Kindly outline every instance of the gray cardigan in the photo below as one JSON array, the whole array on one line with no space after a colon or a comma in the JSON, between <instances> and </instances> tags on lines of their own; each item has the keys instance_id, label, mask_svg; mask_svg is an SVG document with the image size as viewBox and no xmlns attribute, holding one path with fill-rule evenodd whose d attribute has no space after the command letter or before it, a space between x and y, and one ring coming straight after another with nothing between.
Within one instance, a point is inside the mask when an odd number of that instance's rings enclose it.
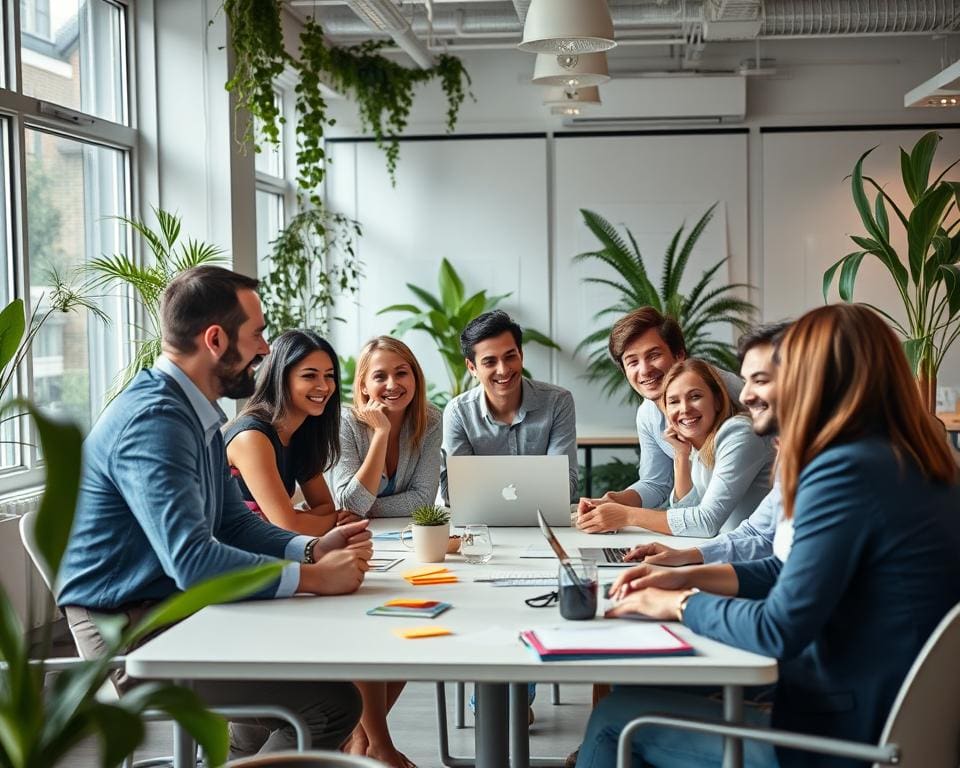
<instances>
[{"instance_id":1,"label":"gray cardigan","mask_svg":"<svg viewBox=\"0 0 960 768\"><path fill-rule=\"evenodd\" d=\"M355 478L370 447L371 430L356 418L350 408L343 408L340 428L341 456L333 471L333 493L338 507L366 517L406 517L418 506L435 504L440 476L442 425L441 411L428 403L427 427L418 450L411 447L410 421L404 421L400 436L400 451L395 478L395 489L392 495L379 498L368 490Z\"/></svg>"}]
</instances>

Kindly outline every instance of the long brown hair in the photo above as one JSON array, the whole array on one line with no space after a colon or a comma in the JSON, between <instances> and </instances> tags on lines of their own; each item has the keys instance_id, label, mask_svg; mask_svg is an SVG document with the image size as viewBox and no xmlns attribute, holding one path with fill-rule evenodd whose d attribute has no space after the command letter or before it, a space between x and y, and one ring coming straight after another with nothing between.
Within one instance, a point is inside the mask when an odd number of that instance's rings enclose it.
<instances>
[{"instance_id":1,"label":"long brown hair","mask_svg":"<svg viewBox=\"0 0 960 768\"><path fill-rule=\"evenodd\" d=\"M863 305L836 304L819 308L802 315L787 331L779 348L778 389L780 436L779 460L785 516L792 517L800 473L817 455L835 443L854 440L875 432L887 436L900 461L910 459L927 480L943 483L956 482L957 469L943 435L924 408L902 347L890 328L873 310Z\"/></svg>"},{"instance_id":2,"label":"long brown hair","mask_svg":"<svg viewBox=\"0 0 960 768\"><path fill-rule=\"evenodd\" d=\"M700 460L709 468L713 469L715 458L715 439L720 426L730 418L740 412L739 406L731 399L724 383L716 369L710 364L695 358L687 358L674 364L665 376L661 404L662 409L666 414L667 393L672 383L684 373L691 373L700 378L711 392L719 408L710 431L698 453Z\"/></svg>"},{"instance_id":3,"label":"long brown hair","mask_svg":"<svg viewBox=\"0 0 960 768\"><path fill-rule=\"evenodd\" d=\"M354 414L369 401L369 396L362 393L362 384L369 370L372 357L375 352L382 350L397 354L410 366L415 382L415 391L413 401L407 406L404 421L410 423L412 428L412 447L415 449L419 447L428 425L428 408L426 396L426 384L423 372L414 354L401 340L388 336L378 336L367 342L360 353L356 369L353 392Z\"/></svg>"}]
</instances>

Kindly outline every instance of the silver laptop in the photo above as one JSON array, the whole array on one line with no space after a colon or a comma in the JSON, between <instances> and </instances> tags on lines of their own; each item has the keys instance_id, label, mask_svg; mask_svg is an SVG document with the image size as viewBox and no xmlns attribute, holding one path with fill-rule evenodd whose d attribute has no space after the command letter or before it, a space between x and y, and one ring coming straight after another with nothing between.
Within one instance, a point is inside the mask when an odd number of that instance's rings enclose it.
<instances>
[{"instance_id":1,"label":"silver laptop","mask_svg":"<svg viewBox=\"0 0 960 768\"><path fill-rule=\"evenodd\" d=\"M569 461L567 455L531 456L470 456L448 456L446 462L452 521L454 525L481 523L498 527L528 527L537 525L537 509L541 509L548 522L555 526L571 526L569 472Z\"/></svg>"},{"instance_id":2,"label":"silver laptop","mask_svg":"<svg viewBox=\"0 0 960 768\"><path fill-rule=\"evenodd\" d=\"M638 564L633 562L625 563L622 558L629 550L629 548L608 547L604 548L589 548L579 547L580 558L594 560L598 567L617 567L632 566ZM549 523L538 510L537 519L540 529L557 558L562 560L567 558L567 554L553 532Z\"/></svg>"}]
</instances>

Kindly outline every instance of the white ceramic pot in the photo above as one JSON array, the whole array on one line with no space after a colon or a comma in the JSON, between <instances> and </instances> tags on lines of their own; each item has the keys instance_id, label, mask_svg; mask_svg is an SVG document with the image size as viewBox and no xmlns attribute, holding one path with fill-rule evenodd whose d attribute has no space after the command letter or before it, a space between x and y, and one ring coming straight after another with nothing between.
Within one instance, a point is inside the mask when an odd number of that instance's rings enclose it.
<instances>
[{"instance_id":1,"label":"white ceramic pot","mask_svg":"<svg viewBox=\"0 0 960 768\"><path fill-rule=\"evenodd\" d=\"M401 531L400 540L405 547L413 550L418 561L425 563L439 563L445 560L449 538L449 524L434 526L422 526L410 524ZM412 541L412 546L405 537L409 530Z\"/></svg>"}]
</instances>

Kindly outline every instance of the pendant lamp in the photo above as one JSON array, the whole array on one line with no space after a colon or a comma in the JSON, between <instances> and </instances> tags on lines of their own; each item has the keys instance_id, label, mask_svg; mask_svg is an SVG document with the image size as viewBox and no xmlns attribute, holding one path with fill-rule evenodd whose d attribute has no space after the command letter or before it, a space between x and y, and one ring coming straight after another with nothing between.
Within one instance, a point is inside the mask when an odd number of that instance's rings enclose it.
<instances>
[{"instance_id":1,"label":"pendant lamp","mask_svg":"<svg viewBox=\"0 0 960 768\"><path fill-rule=\"evenodd\" d=\"M578 55L564 54L565 55L537 54L535 68L532 82L539 85L561 86L569 88L602 85L610 80L606 53L601 52Z\"/></svg>"},{"instance_id":2,"label":"pendant lamp","mask_svg":"<svg viewBox=\"0 0 960 768\"><path fill-rule=\"evenodd\" d=\"M556 87L549 88L545 91L544 106L555 107L578 107L586 105L600 105L601 101L598 86L588 86L574 89L568 89Z\"/></svg>"},{"instance_id":3,"label":"pendant lamp","mask_svg":"<svg viewBox=\"0 0 960 768\"><path fill-rule=\"evenodd\" d=\"M605 0L531 0L525 20L523 38L518 47L522 50L533 53L580 54L607 51L615 46L613 23Z\"/></svg>"}]
</instances>

